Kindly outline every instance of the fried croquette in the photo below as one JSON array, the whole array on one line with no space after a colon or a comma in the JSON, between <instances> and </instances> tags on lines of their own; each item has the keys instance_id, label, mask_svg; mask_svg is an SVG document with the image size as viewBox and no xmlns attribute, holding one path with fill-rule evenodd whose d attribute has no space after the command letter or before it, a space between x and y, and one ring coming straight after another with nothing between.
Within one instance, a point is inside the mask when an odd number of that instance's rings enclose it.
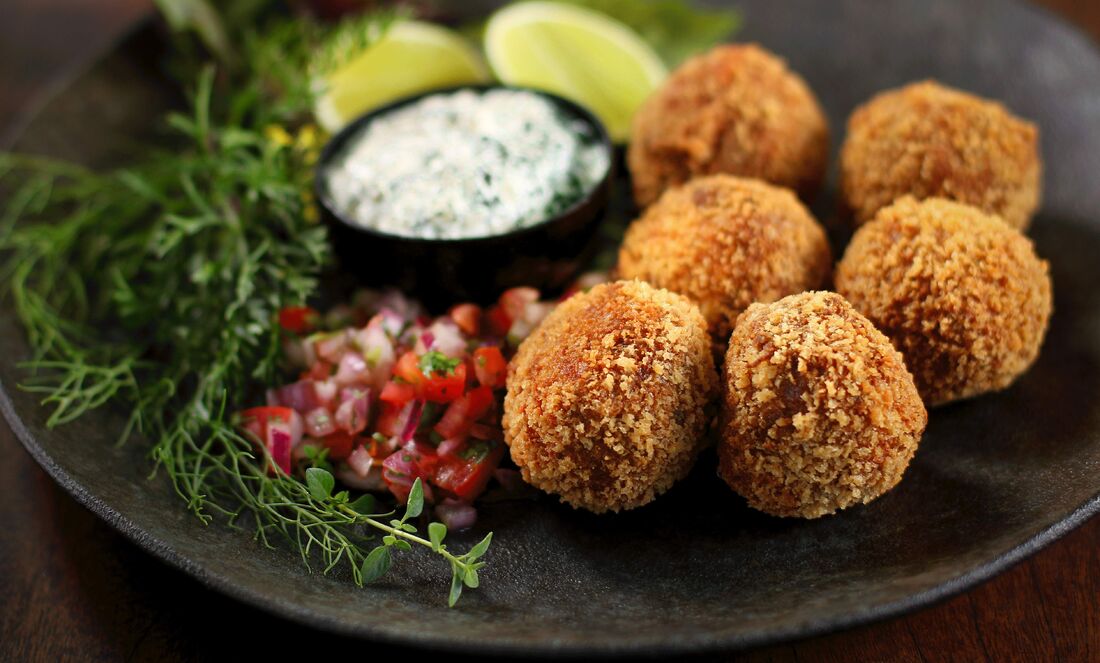
<instances>
[{"instance_id":1,"label":"fried croquette","mask_svg":"<svg viewBox=\"0 0 1100 663\"><path fill-rule=\"evenodd\" d=\"M636 113L627 157L636 201L641 208L657 199L663 190L698 175L724 173L759 178L797 191L806 198L819 187L828 161L828 125L820 105L803 79L788 69L784 61L758 45L722 45L682 63Z\"/></svg>"},{"instance_id":2,"label":"fried croquette","mask_svg":"<svg viewBox=\"0 0 1100 663\"><path fill-rule=\"evenodd\" d=\"M1038 258L1029 239L1000 220L973 207L935 198L920 201L908 196L885 208L855 234L836 270L836 289L890 337L903 356L926 403L934 405L1005 388L1026 371L1038 355L1052 309L1052 287L1047 263Z\"/></svg>"},{"instance_id":3,"label":"fried croquette","mask_svg":"<svg viewBox=\"0 0 1100 663\"><path fill-rule=\"evenodd\" d=\"M853 112L848 123L848 133L841 151L841 188L845 207L857 226L871 219L878 210L906 194L919 198L940 197L969 204L999 216L1016 229L1026 229L1041 197L1041 167L1036 126L1009 113L1003 105L928 81L881 93Z\"/></svg>"},{"instance_id":4,"label":"fried croquette","mask_svg":"<svg viewBox=\"0 0 1100 663\"><path fill-rule=\"evenodd\" d=\"M566 300L522 343L510 366L502 421L507 445L526 482L560 497L565 503L597 513L630 509L648 503L688 473L703 443L710 402L717 392L717 378L704 319L696 306L683 296L636 281L619 281L600 285Z\"/></svg>"},{"instance_id":5,"label":"fried croquette","mask_svg":"<svg viewBox=\"0 0 1100 663\"><path fill-rule=\"evenodd\" d=\"M731 337L724 370L725 388L719 456L721 477L754 508L776 516L814 518L879 497L898 483L914 454L927 421L927 413L903 361L888 339L837 293L809 292L789 296L770 304L753 304L741 315Z\"/></svg>"},{"instance_id":6,"label":"fried croquette","mask_svg":"<svg viewBox=\"0 0 1100 663\"><path fill-rule=\"evenodd\" d=\"M689 297L699 305L714 339L724 345L739 314L751 303L773 301L787 295L823 286L831 269L831 252L823 229L790 191L758 181L725 175L698 178L668 190L628 230L619 254L618 272L624 278L636 278Z\"/></svg>"}]
</instances>

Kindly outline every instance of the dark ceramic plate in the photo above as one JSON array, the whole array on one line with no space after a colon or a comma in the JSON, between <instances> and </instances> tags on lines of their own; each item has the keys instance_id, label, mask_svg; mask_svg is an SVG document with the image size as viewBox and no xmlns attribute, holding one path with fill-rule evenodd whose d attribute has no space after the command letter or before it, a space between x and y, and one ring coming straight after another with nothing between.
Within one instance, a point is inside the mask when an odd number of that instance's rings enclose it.
<instances>
[{"instance_id":1,"label":"dark ceramic plate","mask_svg":"<svg viewBox=\"0 0 1100 663\"><path fill-rule=\"evenodd\" d=\"M53 477L85 504L141 545L209 585L247 602L314 626L369 638L470 651L515 652L657 653L737 647L824 632L913 609L984 580L1064 533L1100 509L1100 259L1100 59L1084 37L1040 10L993 1L795 2L739 2L746 18L741 38L759 41L783 55L807 78L827 109L837 136L850 109L880 89L928 76L998 99L1041 125L1046 166L1046 200L1032 230L1040 253L1052 261L1056 310L1043 354L1030 372L1007 392L936 410L912 466L897 489L870 505L811 522L774 519L750 511L714 477L714 458L705 456L691 478L650 506L623 515L598 517L575 512L548 499L488 505L472 539L490 528L497 533L479 591L469 592L457 609L446 609L443 593L448 574L430 554L407 554L386 583L359 590L342 575L309 574L290 551L263 549L245 533L198 524L162 479L146 480L148 464L139 445L112 447L119 422L103 414L51 432L43 426L46 413L31 395L13 388L22 376L15 362L28 351L9 309L0 310L0 378L7 389L0 405L22 442ZM22 147L103 162L134 145L154 109L171 99L133 40L57 97L27 132ZM823 214L832 207L826 195L817 209Z\"/></svg>"}]
</instances>

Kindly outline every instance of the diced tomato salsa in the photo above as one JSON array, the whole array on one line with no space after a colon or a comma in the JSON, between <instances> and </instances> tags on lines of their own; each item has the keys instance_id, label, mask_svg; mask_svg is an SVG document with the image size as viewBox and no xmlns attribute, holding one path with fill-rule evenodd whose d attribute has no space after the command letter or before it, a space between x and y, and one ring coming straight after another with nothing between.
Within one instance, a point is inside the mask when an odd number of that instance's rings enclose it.
<instances>
[{"instance_id":1,"label":"diced tomato salsa","mask_svg":"<svg viewBox=\"0 0 1100 663\"><path fill-rule=\"evenodd\" d=\"M506 453L500 421L509 354L551 308L532 288L518 288L506 291L494 305L485 309L472 303L460 303L438 318L428 318L417 304L396 294L367 293L356 298L358 309L342 308L343 320L367 320L364 326L321 330L323 316L309 306L286 308L277 319L284 335L284 354L296 379L268 391L268 404L240 412L241 427L265 451L270 473L295 474L321 459L335 466L336 475L361 479L351 485L383 486L399 500L405 501L414 479L421 478L427 499L471 502L483 492Z\"/></svg>"}]
</instances>

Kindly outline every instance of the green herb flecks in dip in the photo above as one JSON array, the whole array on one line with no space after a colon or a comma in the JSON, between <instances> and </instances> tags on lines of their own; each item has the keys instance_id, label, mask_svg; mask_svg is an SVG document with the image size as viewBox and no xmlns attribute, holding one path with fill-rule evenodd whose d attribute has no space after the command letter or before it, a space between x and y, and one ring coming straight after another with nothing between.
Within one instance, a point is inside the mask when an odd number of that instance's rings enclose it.
<instances>
[{"instance_id":1,"label":"green herb flecks in dip","mask_svg":"<svg viewBox=\"0 0 1100 663\"><path fill-rule=\"evenodd\" d=\"M590 125L565 113L552 100L530 91L501 89L482 92L469 90L433 95L372 120L356 134L323 174L324 184L338 212L363 227L395 235L425 238L468 238L500 234L536 224L568 208L588 193L607 172L610 157Z\"/></svg>"}]
</instances>

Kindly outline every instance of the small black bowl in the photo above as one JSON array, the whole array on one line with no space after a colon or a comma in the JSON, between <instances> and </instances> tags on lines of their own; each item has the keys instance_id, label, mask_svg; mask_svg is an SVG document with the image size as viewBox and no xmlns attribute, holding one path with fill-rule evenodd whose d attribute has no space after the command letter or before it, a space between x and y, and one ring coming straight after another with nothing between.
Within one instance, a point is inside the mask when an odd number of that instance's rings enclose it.
<instances>
[{"instance_id":1,"label":"small black bowl","mask_svg":"<svg viewBox=\"0 0 1100 663\"><path fill-rule=\"evenodd\" d=\"M590 260L598 244L600 226L610 198L616 157L605 127L591 112L571 101L540 90L504 85L478 85L438 89L407 97L368 112L339 131L326 145L318 162L315 189L341 269L355 275L363 285L396 287L431 306L464 301L487 303L495 300L504 289L525 284L550 293L565 287ZM528 227L497 235L458 239L427 239L394 235L362 227L342 215L333 204L322 175L327 165L342 152L346 143L374 119L429 96L468 89L482 92L497 88L528 91L547 98L565 112L588 124L608 155L608 172L590 191L564 211Z\"/></svg>"}]
</instances>

